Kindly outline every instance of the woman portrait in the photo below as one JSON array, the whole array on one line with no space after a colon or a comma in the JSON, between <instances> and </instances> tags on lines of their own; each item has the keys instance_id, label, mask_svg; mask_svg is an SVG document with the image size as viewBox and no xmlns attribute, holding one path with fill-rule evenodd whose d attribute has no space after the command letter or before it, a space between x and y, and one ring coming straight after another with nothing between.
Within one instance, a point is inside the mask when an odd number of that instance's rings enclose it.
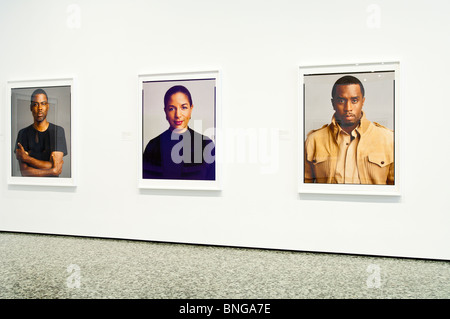
<instances>
[{"instance_id":1,"label":"woman portrait","mask_svg":"<svg viewBox=\"0 0 450 319\"><path fill-rule=\"evenodd\" d=\"M206 79L205 80L167 81L149 81L143 83L143 144L142 179L197 180L215 181L216 177L214 130L215 96L215 79ZM208 137L204 132L209 133Z\"/></svg>"}]
</instances>

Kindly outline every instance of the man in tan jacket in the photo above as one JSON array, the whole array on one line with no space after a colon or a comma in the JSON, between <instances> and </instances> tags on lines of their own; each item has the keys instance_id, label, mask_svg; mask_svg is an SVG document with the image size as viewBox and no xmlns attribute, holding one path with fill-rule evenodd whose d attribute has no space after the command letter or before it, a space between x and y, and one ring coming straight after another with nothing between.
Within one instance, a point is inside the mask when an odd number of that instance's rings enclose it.
<instances>
[{"instance_id":1,"label":"man in tan jacket","mask_svg":"<svg viewBox=\"0 0 450 319\"><path fill-rule=\"evenodd\" d=\"M355 76L345 76L336 81L332 90L332 104L335 111L331 123L309 133L305 143L304 183L334 183L357 184L394 184L394 136L392 131L377 123L367 120L362 110L365 99L365 93L363 85Z\"/></svg>"}]
</instances>

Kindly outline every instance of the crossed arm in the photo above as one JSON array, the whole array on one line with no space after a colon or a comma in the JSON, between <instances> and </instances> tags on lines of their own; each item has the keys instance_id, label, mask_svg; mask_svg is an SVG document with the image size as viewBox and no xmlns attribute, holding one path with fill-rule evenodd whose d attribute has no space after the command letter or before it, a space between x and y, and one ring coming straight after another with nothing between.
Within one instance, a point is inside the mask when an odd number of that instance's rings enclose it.
<instances>
[{"instance_id":1,"label":"crossed arm","mask_svg":"<svg viewBox=\"0 0 450 319\"><path fill-rule=\"evenodd\" d=\"M60 175L62 171L63 163L63 152L56 151L51 153L50 157L50 161L45 161L39 160L30 156L24 149L22 145L18 142L18 147L16 150L16 157L19 162L21 172L22 176L31 177L55 177Z\"/></svg>"}]
</instances>

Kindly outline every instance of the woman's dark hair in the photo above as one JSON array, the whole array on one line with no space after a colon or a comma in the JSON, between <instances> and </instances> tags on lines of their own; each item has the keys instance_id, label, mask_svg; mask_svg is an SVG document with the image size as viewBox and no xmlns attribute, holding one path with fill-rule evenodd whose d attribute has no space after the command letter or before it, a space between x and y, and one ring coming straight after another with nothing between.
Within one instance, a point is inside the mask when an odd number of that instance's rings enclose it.
<instances>
[{"instance_id":1,"label":"woman's dark hair","mask_svg":"<svg viewBox=\"0 0 450 319\"><path fill-rule=\"evenodd\" d=\"M334 98L336 91L337 86L340 85L346 85L357 84L361 87L360 88L363 98L365 95L365 91L363 86L360 80L353 76L346 75L348 76L344 76L338 79L333 86L332 91L332 98Z\"/></svg>"},{"instance_id":2,"label":"woman's dark hair","mask_svg":"<svg viewBox=\"0 0 450 319\"><path fill-rule=\"evenodd\" d=\"M171 87L165 94L164 99L164 107L166 107L172 95L177 93L181 93L185 94L188 98L190 104L192 107L192 98L190 93L188 89L185 87L181 85Z\"/></svg>"},{"instance_id":3,"label":"woman's dark hair","mask_svg":"<svg viewBox=\"0 0 450 319\"><path fill-rule=\"evenodd\" d=\"M43 94L46 96L47 101L48 101L48 97L46 92L42 89L37 89L32 93L30 101L31 103L33 102L36 95Z\"/></svg>"}]
</instances>

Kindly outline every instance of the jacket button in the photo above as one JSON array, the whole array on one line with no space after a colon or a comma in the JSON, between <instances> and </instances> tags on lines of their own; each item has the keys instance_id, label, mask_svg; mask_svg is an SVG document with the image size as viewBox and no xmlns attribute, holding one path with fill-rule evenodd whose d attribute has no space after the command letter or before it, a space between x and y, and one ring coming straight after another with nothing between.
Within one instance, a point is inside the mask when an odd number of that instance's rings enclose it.
<instances>
[{"instance_id":1,"label":"jacket button","mask_svg":"<svg viewBox=\"0 0 450 319\"><path fill-rule=\"evenodd\" d=\"M384 164L386 162L382 161L381 160L381 164Z\"/></svg>"},{"instance_id":2,"label":"jacket button","mask_svg":"<svg viewBox=\"0 0 450 319\"><path fill-rule=\"evenodd\" d=\"M316 160L315 159L311 162L316 163Z\"/></svg>"}]
</instances>

